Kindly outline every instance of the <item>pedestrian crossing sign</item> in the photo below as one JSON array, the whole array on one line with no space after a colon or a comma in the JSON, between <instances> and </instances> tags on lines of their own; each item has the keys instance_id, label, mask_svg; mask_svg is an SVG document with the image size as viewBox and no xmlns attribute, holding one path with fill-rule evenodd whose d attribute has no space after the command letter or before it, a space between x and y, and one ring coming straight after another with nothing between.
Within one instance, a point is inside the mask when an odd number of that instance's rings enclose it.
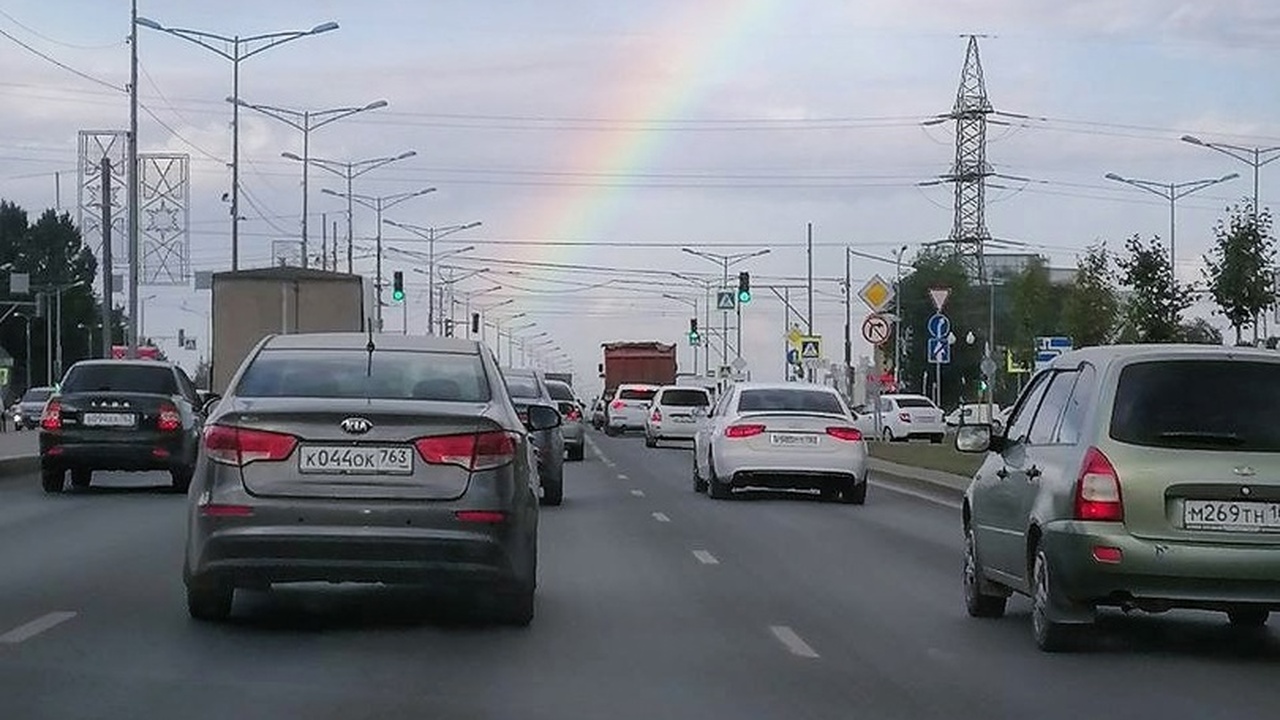
<instances>
[{"instance_id":1,"label":"pedestrian crossing sign","mask_svg":"<svg viewBox=\"0 0 1280 720\"><path fill-rule=\"evenodd\" d=\"M821 356L821 336L809 336L807 337L802 337L800 341L800 356L802 360L818 360Z\"/></svg>"}]
</instances>

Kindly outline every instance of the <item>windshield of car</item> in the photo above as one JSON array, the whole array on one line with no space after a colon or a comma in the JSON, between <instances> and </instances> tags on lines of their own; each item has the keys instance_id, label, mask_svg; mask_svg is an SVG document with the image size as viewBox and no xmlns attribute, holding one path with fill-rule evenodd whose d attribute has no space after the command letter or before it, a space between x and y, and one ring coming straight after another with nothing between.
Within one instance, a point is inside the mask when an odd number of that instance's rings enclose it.
<instances>
[{"instance_id":1,"label":"windshield of car","mask_svg":"<svg viewBox=\"0 0 1280 720\"><path fill-rule=\"evenodd\" d=\"M1280 424L1275 419L1276 408L1280 406L1280 365L1270 362L1248 362L1233 360L1179 360L1134 363L1124 368L1120 374L1110 427L1110 436L1118 441L1141 446L1238 452L1280 452Z\"/></svg>"},{"instance_id":2,"label":"windshield of car","mask_svg":"<svg viewBox=\"0 0 1280 720\"><path fill-rule=\"evenodd\" d=\"M657 393L656 388L645 389L639 388L623 388L619 390L618 399L625 400L651 401Z\"/></svg>"},{"instance_id":3,"label":"windshield of car","mask_svg":"<svg viewBox=\"0 0 1280 720\"><path fill-rule=\"evenodd\" d=\"M705 391L682 389L671 389L663 391L658 403L665 406L680 407L705 407L710 405L709 395Z\"/></svg>"},{"instance_id":4,"label":"windshield of car","mask_svg":"<svg viewBox=\"0 0 1280 720\"><path fill-rule=\"evenodd\" d=\"M905 397L900 397L896 399L899 408L935 408L936 406L929 400L925 398Z\"/></svg>"},{"instance_id":5,"label":"windshield of car","mask_svg":"<svg viewBox=\"0 0 1280 720\"><path fill-rule=\"evenodd\" d=\"M571 387L561 382L548 381L547 386L549 392L552 398L558 401L564 401L577 402Z\"/></svg>"},{"instance_id":6,"label":"windshield of car","mask_svg":"<svg viewBox=\"0 0 1280 720\"><path fill-rule=\"evenodd\" d=\"M371 356L364 351L346 350L267 350L255 357L245 371L234 393L243 397L309 397L399 399L467 402L484 402L490 399L489 387L480 355L411 351L375 351Z\"/></svg>"},{"instance_id":7,"label":"windshield of car","mask_svg":"<svg viewBox=\"0 0 1280 720\"><path fill-rule=\"evenodd\" d=\"M507 373L505 376L508 390L512 397L527 398L541 398L542 394L538 387L537 381L535 377L530 375Z\"/></svg>"},{"instance_id":8,"label":"windshield of car","mask_svg":"<svg viewBox=\"0 0 1280 720\"><path fill-rule=\"evenodd\" d=\"M26 403L44 402L48 400L52 393L51 388L34 388L27 391L22 397L21 402Z\"/></svg>"},{"instance_id":9,"label":"windshield of car","mask_svg":"<svg viewBox=\"0 0 1280 720\"><path fill-rule=\"evenodd\" d=\"M178 387L174 372L169 366L128 363L98 362L73 366L68 372L60 388L61 393L94 392L144 393L166 395L178 395Z\"/></svg>"},{"instance_id":10,"label":"windshield of car","mask_svg":"<svg viewBox=\"0 0 1280 720\"><path fill-rule=\"evenodd\" d=\"M838 397L830 392L813 390L773 389L743 390L738 402L738 412L766 412L770 411L803 412L844 415L845 412Z\"/></svg>"}]
</instances>

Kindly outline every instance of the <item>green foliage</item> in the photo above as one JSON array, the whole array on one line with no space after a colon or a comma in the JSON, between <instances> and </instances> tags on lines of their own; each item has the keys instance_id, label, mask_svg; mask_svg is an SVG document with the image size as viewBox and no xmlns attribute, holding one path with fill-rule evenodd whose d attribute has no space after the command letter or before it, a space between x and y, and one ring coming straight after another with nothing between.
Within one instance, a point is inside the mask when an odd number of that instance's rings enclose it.
<instances>
[{"instance_id":1,"label":"green foliage","mask_svg":"<svg viewBox=\"0 0 1280 720\"><path fill-rule=\"evenodd\" d=\"M1179 330L1178 341L1187 343L1215 345L1223 345L1223 333L1203 318L1197 318L1182 325Z\"/></svg>"},{"instance_id":2,"label":"green foliage","mask_svg":"<svg viewBox=\"0 0 1280 720\"><path fill-rule=\"evenodd\" d=\"M1034 360L1034 343L1036 337L1055 335L1063 333L1062 320L1063 310L1068 293L1062 288L1052 284L1048 269L1043 260L1037 257L1021 272L1005 279L1004 290L1008 294L1010 321L1007 325L1002 342L1008 346L1020 364L1029 366Z\"/></svg>"},{"instance_id":3,"label":"green foliage","mask_svg":"<svg viewBox=\"0 0 1280 720\"><path fill-rule=\"evenodd\" d=\"M1214 229L1216 241L1209 254L1204 257L1206 267L1203 271L1212 297L1230 323L1235 333L1237 344L1241 341L1242 327L1253 324L1258 315L1272 303L1272 268L1275 256L1275 245L1271 235L1272 219L1269 211L1255 212L1251 200L1228 209L1229 217L1219 220Z\"/></svg>"},{"instance_id":4,"label":"green foliage","mask_svg":"<svg viewBox=\"0 0 1280 720\"><path fill-rule=\"evenodd\" d=\"M1113 260L1104 243L1087 247L1084 255L1079 258L1073 283L1067 291L1063 311L1063 326L1076 347L1087 347L1107 344L1114 338L1120 314L1120 299L1115 283Z\"/></svg>"},{"instance_id":5,"label":"green foliage","mask_svg":"<svg viewBox=\"0 0 1280 720\"><path fill-rule=\"evenodd\" d=\"M1120 285L1130 291L1124 305L1121 339L1126 342L1167 343L1179 341L1183 313L1195 302L1192 289L1176 280L1167 249L1157 236L1145 242L1136 234L1125 243L1126 255L1116 260L1120 270Z\"/></svg>"}]
</instances>

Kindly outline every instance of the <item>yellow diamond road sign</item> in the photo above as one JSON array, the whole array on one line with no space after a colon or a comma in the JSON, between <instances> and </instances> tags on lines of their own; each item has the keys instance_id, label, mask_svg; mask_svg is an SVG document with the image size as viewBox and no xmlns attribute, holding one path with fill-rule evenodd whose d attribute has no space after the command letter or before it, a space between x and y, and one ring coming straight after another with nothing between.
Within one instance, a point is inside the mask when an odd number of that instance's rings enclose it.
<instances>
[{"instance_id":1,"label":"yellow diamond road sign","mask_svg":"<svg viewBox=\"0 0 1280 720\"><path fill-rule=\"evenodd\" d=\"M861 298L873 312L878 313L886 309L894 296L893 288L880 275L876 274L864 285L859 294Z\"/></svg>"},{"instance_id":2,"label":"yellow diamond road sign","mask_svg":"<svg viewBox=\"0 0 1280 720\"><path fill-rule=\"evenodd\" d=\"M804 337L798 327L793 326L787 336L788 341L790 345L798 349L799 349L801 340Z\"/></svg>"}]
</instances>

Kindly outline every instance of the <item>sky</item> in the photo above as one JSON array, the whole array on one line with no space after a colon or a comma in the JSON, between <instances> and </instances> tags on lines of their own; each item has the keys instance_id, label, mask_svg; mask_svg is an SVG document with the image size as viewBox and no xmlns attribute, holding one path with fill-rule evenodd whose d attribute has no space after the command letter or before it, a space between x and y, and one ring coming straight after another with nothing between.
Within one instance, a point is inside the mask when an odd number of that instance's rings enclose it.
<instances>
[{"instance_id":1,"label":"sky","mask_svg":"<svg viewBox=\"0 0 1280 720\"><path fill-rule=\"evenodd\" d=\"M996 171L1026 180L998 180L987 196L990 233L1069 268L1086 245L1169 233L1168 203L1153 195L1103 178L1108 173L1163 182L1242 175L1179 201L1176 222L1178 273L1197 281L1217 217L1251 191L1251 167L1179 140L1184 134L1251 147L1280 146L1280 97L1274 90L1280 6L1265 0L651 0L640 2L412 0L139 1L139 14L166 26L245 36L339 23L339 30L286 43L242 62L240 96L246 103L316 111L386 100L388 106L342 119L309 134L312 157L353 160L417 152L356 180L356 193L374 196L437 188L385 211L386 219L426 226L484 223L436 242L438 255L474 246L439 263L455 268L459 322L471 292L473 309L513 300L486 315L524 314L508 323L569 356L583 396L591 394L603 342L647 339L678 343L682 371L692 369L685 335L694 302L705 328L702 279L719 278L720 265L681 251L685 247L716 255L771 251L732 267L752 272L755 299L743 310L743 355L755 379L777 379L783 371L784 308L768 287L788 287L795 309L807 314L806 228L813 226L814 327L833 361L842 356L844 247L880 257L948 237L952 216L950 188L919 185L948 171L953 155L953 125L922 125L953 105L968 34L979 34L987 89L996 110L1023 116L990 125L988 158ZM36 212L56 205L76 216L77 132L127 128L129 2L122 0L10 0L0 12L0 196ZM230 269L230 229L231 63L173 35L140 28L140 148L190 155L190 269ZM302 133L258 113L241 112L241 268L272 263L273 243L300 238L301 166L280 153L302 153ZM184 285L145 287L145 330L182 363L192 367L206 351L209 294ZM425 245L410 233L384 225L384 274L405 271L409 301L384 311L387 330L426 331ZM345 202L321 191L343 189L337 178L313 167L309 185L310 237L316 251L322 226L338 223L345 269ZM374 213L358 206L353 220L357 272L373 273ZM852 266L855 291L875 273L892 279L894 265L858 256ZM856 330L869 310L854 298L854 358L871 354ZM1272 206L1280 191L1263 168L1261 203ZM176 350L178 329L198 340L195 352ZM1199 305L1191 313L1226 324Z\"/></svg>"}]
</instances>

